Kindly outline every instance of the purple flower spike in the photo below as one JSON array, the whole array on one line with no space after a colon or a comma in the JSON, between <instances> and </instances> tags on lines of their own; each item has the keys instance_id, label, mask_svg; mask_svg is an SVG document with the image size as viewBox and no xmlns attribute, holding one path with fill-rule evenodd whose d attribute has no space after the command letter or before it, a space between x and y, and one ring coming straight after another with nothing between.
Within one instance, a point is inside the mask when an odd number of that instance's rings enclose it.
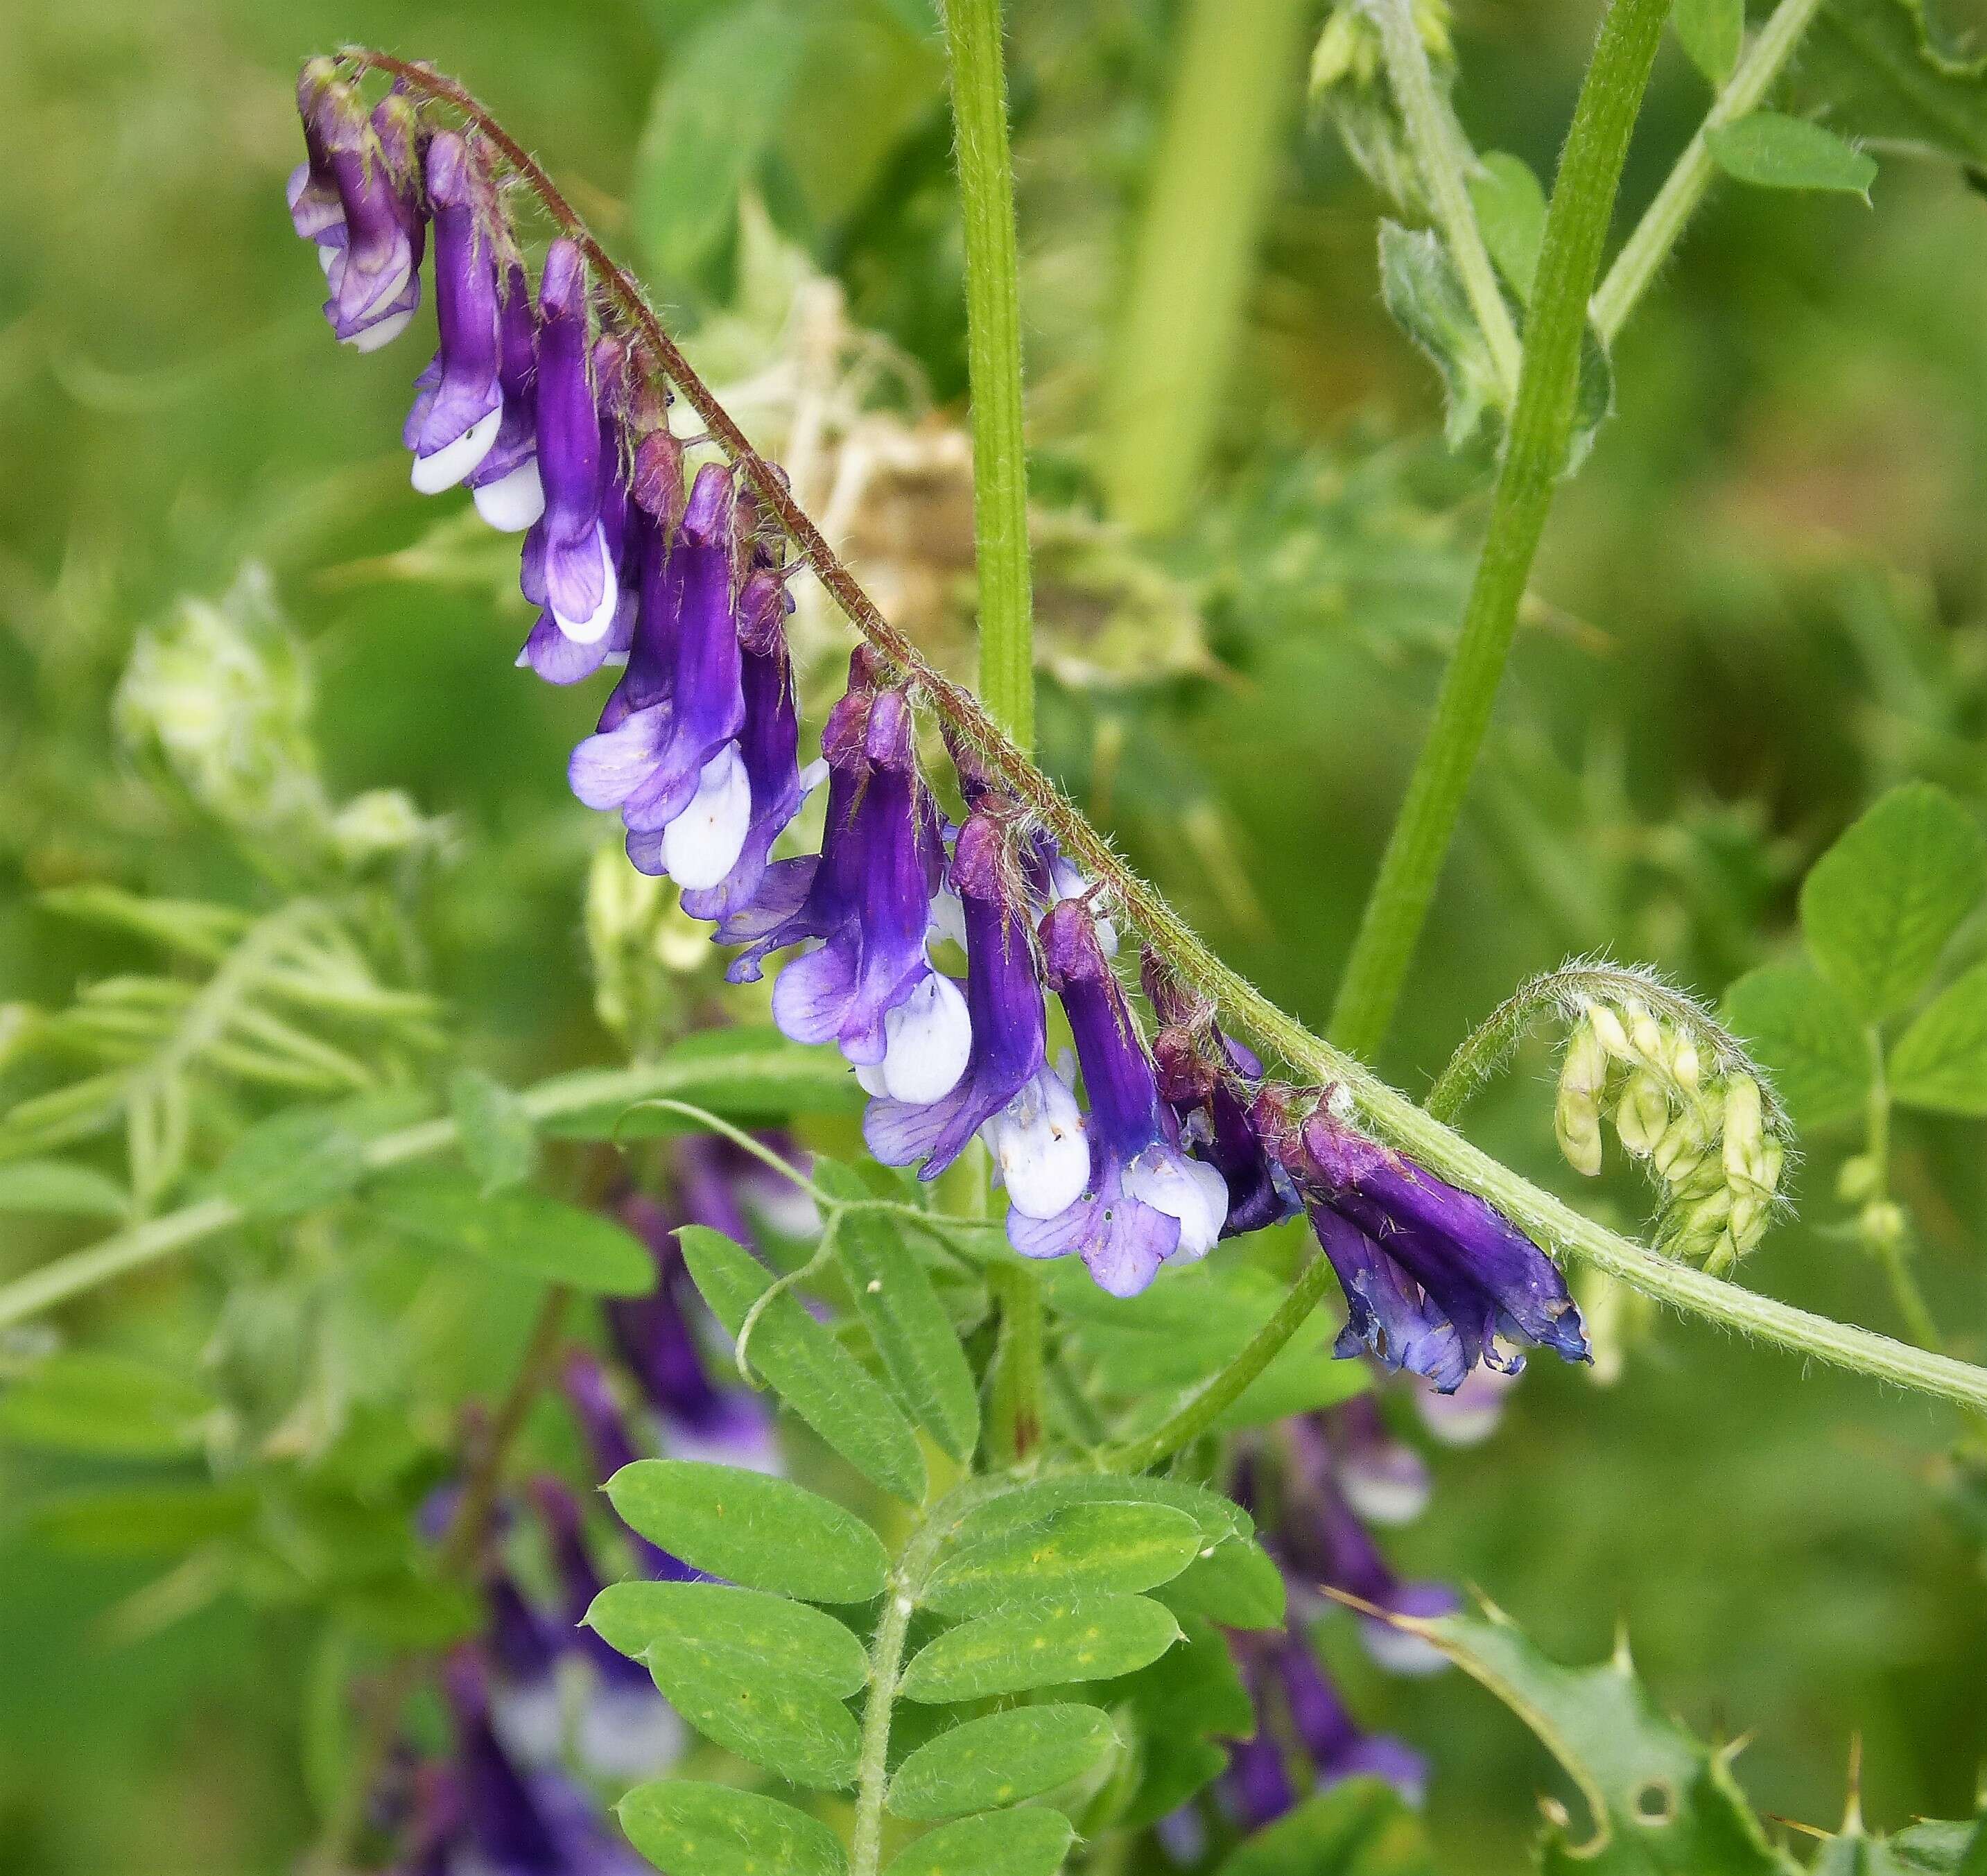
<instances>
[{"instance_id":1,"label":"purple flower spike","mask_svg":"<svg viewBox=\"0 0 1987 1876\"><path fill-rule=\"evenodd\" d=\"M535 403L538 331L528 278L521 263L513 258L506 268L498 315L500 386L504 402L501 422L491 450L467 478L478 512L487 523L501 532L523 532L542 516L545 501L537 461Z\"/></svg>"},{"instance_id":2,"label":"purple flower spike","mask_svg":"<svg viewBox=\"0 0 1987 1876\"><path fill-rule=\"evenodd\" d=\"M545 508L526 538L522 585L526 599L548 609L558 629L584 644L605 638L614 620L619 594L612 555L602 521L608 481L602 460L601 424L589 369L586 265L575 243L561 238L549 248L541 282L535 410L538 468Z\"/></svg>"},{"instance_id":3,"label":"purple flower spike","mask_svg":"<svg viewBox=\"0 0 1987 1876\"><path fill-rule=\"evenodd\" d=\"M824 940L783 969L771 1000L774 1021L791 1039L807 1043L835 1042L869 1092L923 1104L950 1094L964 1072L971 1047L971 1021L959 987L932 967L925 949L933 887L943 851L917 771L910 706L901 690L866 691L866 665L857 660L850 693L832 715L823 744L832 774L827 823L820 862L805 874L770 867L757 904L725 929L750 928L805 879L806 896L733 966L734 977L751 976L766 951L810 936Z\"/></svg>"},{"instance_id":4,"label":"purple flower spike","mask_svg":"<svg viewBox=\"0 0 1987 1876\"><path fill-rule=\"evenodd\" d=\"M923 1158L923 1179L936 1178L983 1127L1014 1208L1031 1219L1051 1218L1079 1199L1089 1176L1090 1155L1082 1118L1071 1090L1045 1065L1045 1014L1019 855L1009 814L983 809L970 816L956 839L948 879L961 904L969 963L966 997L973 1038L967 1071L950 1094L924 1105L884 1097L871 1102L864 1121L865 1140L882 1163L902 1166Z\"/></svg>"},{"instance_id":5,"label":"purple flower spike","mask_svg":"<svg viewBox=\"0 0 1987 1876\"><path fill-rule=\"evenodd\" d=\"M498 275L491 193L462 137L444 130L430 139L426 161L428 194L434 214L435 292L440 342L429 383L417 398L408 421L408 444L415 454L412 484L419 493L436 494L463 481L479 467L494 445L504 417L504 396L500 381Z\"/></svg>"},{"instance_id":6,"label":"purple flower spike","mask_svg":"<svg viewBox=\"0 0 1987 1876\"><path fill-rule=\"evenodd\" d=\"M1270 1089L1257 1102L1257 1119L1274 1152L1304 1194L1307 1211L1346 1295L1349 1320L1335 1351L1343 1357L1367 1349L1388 1366L1422 1374L1443 1393L1453 1392L1479 1361L1513 1374L1523 1367L1523 1356L1500 1351L1496 1336L1553 1349L1568 1361L1591 1360L1585 1332L1562 1274L1553 1261L1486 1203L1364 1139L1334 1119L1324 1102L1298 1123L1284 1095Z\"/></svg>"},{"instance_id":7,"label":"purple flower spike","mask_svg":"<svg viewBox=\"0 0 1987 1876\"><path fill-rule=\"evenodd\" d=\"M751 801L749 822L737 859L724 879L710 887L685 891L681 903L690 917L723 923L754 902L767 876L772 845L799 812L808 791L798 765L799 723L794 687L784 629L784 616L792 603L774 574L762 568L750 578L740 599L739 634L744 723L738 741ZM649 836L629 836L629 857L639 870L654 873L665 865L660 846Z\"/></svg>"},{"instance_id":8,"label":"purple flower spike","mask_svg":"<svg viewBox=\"0 0 1987 1876\"><path fill-rule=\"evenodd\" d=\"M727 878L743 850L753 811L749 780L737 740L744 724L741 656L734 585L734 495L729 472L713 464L700 471L678 538L656 579L656 597L645 595L643 616L659 632L670 623L666 693L651 702L636 686L664 661L660 648L644 644L642 673L634 666L603 717L603 729L576 749L569 769L573 791L589 807L620 808L632 835L660 837L654 859L686 889L710 889ZM680 600L672 607L666 589L680 579ZM631 691L645 700L629 708Z\"/></svg>"},{"instance_id":9,"label":"purple flower spike","mask_svg":"<svg viewBox=\"0 0 1987 1876\"><path fill-rule=\"evenodd\" d=\"M324 310L338 339L363 352L377 349L405 330L420 302L419 267L425 244L425 220L420 204L411 104L396 93L384 100L369 118L355 89L326 76L313 62L299 86L299 103L305 124L307 161L301 177L292 177L292 223L318 245L331 294ZM329 194L337 197L334 217Z\"/></svg>"},{"instance_id":10,"label":"purple flower spike","mask_svg":"<svg viewBox=\"0 0 1987 1876\"><path fill-rule=\"evenodd\" d=\"M1121 1297L1142 1291L1167 1258L1199 1259L1217 1241L1226 1214L1227 1189L1218 1172L1180 1151L1177 1122L1160 1095L1154 1068L1085 903L1068 899L1053 906L1041 924L1043 952L1049 984L1058 992L1069 1021L1089 1101L1090 1175L1085 1190L1073 1203L1046 1220L1029 1218L1017 1208L1009 1215L1009 1242L1023 1256L1046 1258L1078 1253L1102 1289Z\"/></svg>"}]
</instances>

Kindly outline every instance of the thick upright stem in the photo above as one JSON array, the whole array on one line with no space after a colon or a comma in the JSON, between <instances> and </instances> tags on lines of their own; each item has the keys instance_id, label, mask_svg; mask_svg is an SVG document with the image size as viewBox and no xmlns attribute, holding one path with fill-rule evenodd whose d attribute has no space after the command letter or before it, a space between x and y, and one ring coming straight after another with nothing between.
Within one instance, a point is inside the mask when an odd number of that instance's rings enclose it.
<instances>
[{"instance_id":1,"label":"thick upright stem","mask_svg":"<svg viewBox=\"0 0 1987 1876\"><path fill-rule=\"evenodd\" d=\"M1032 746L1034 725L1034 670L1017 240L999 0L945 0L965 250L971 425L973 444L976 546L980 600L979 693L984 707L1020 749Z\"/></svg>"},{"instance_id":2,"label":"thick upright stem","mask_svg":"<svg viewBox=\"0 0 1987 1876\"><path fill-rule=\"evenodd\" d=\"M1352 1053L1371 1058L1385 1038L1434 894L1508 657L1517 614L1570 440L1587 309L1628 144L1669 0L1612 0L1580 95L1550 208L1533 299L1518 393L1488 528L1457 646L1340 987L1331 1029L1334 1041Z\"/></svg>"},{"instance_id":3,"label":"thick upright stem","mask_svg":"<svg viewBox=\"0 0 1987 1876\"><path fill-rule=\"evenodd\" d=\"M1104 394L1099 471L1112 518L1147 535L1169 533L1182 521L1216 428L1240 333L1283 133L1297 99L1307 0L1189 0L1159 150L1151 179Z\"/></svg>"},{"instance_id":4,"label":"thick upright stem","mask_svg":"<svg viewBox=\"0 0 1987 1876\"><path fill-rule=\"evenodd\" d=\"M1705 120L1611 268L1592 301L1593 319L1604 342L1610 344L1675 247L1712 180L1715 170L1707 140L1708 133L1747 114L1760 104L1820 8L1820 0L1783 0L1744 53Z\"/></svg>"},{"instance_id":5,"label":"thick upright stem","mask_svg":"<svg viewBox=\"0 0 1987 1876\"><path fill-rule=\"evenodd\" d=\"M1489 349L1505 406L1508 407L1520 384L1521 345L1468 194L1461 133L1435 84L1428 53L1414 17L1413 0L1366 0L1366 9L1380 35L1390 85L1401 111L1419 173L1452 261Z\"/></svg>"}]
</instances>

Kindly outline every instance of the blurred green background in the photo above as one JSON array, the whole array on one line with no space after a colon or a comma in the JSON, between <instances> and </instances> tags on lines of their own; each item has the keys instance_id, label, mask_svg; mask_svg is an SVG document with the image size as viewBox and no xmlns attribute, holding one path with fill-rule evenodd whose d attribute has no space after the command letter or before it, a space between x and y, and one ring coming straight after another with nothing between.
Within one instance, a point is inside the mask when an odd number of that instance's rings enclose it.
<instances>
[{"instance_id":1,"label":"blurred green background","mask_svg":"<svg viewBox=\"0 0 1987 1876\"><path fill-rule=\"evenodd\" d=\"M782 241L844 291L836 313L919 393L880 404L942 466L964 391L960 265L938 43L925 0L606 0L606 3L39 0L0 8L0 998L59 1003L96 961L32 905L39 889L91 879L191 894L223 882L213 843L160 808L113 755L108 700L137 627L259 561L314 655L324 756L336 791L396 786L454 825L427 938L479 1059L520 1079L602 1057L578 923L592 820L565 795L563 757L596 705L511 670L527 615L504 569L410 494L396 438L418 346L358 359L330 343L281 188L299 152L290 86L304 56L353 41L434 61L490 103L735 383L805 346L764 255ZM1923 774L1982 805L1987 599L1987 204L1955 172L1892 164L1860 202L1722 189L1618 350L1618 413L1556 514L1485 765L1384 1068L1412 1091L1518 978L1577 951L1657 963L1708 997L1786 945L1800 872L1881 787ZM1044 758L1238 967L1321 1023L1452 632L1483 508L1483 462L1445 454L1435 376L1383 314L1375 272L1375 194L1301 100L1313 19L1276 6L1249 106L1270 122L1271 167L1231 356L1206 363L1217 420L1183 514L1142 543L1112 531L1105 390L1182 38L1181 8L1159 0L1016 0L1010 12L1033 445L1044 529ZM1762 1810L1832 1826L1857 1734L1872 1820L1965 1814L1987 1743L1987 1615L1980 1546L1944 1462L1948 1414L1670 1322L1632 1348L1618 1385L1536 1369L1492 1444L1438 1458L1436 1507L1395 1547L1405 1569L1478 1586L1563 1658L1597 1657L1624 1622L1654 1689L1700 1729L1753 1735L1739 1771ZM149 1568L53 1554L8 1517L36 1476L0 1460L0 1870L45 1876L280 1868L310 1834L302 1746L315 1684L305 1627L222 1598L163 1625L113 1620ZM1432 1755L1430 1815L1446 1868L1514 1869L1556 1772L1511 1716L1455 1675L1413 1684L1358 1677L1359 1709ZM1462 0L1457 106L1476 138L1549 173L1597 13L1592 0ZM1987 1357L1979 1125L1908 1122L1898 1176L1927 1238L1919 1275L1958 1353ZM842 528L906 623L956 658L962 575L956 482L921 460ZM1881 1276L1832 1225L1839 1139L1819 1136L1796 1181L1807 1220L1771 1237L1746 1279L1810 1307L1894 1330ZM1469 1121L1482 1142L1561 1189L1543 1053L1529 1054ZM1673 46L1664 52L1624 185L1624 214L1647 201L1703 108L1702 84ZM81 1314L79 1333L127 1308L195 1349L204 1321L169 1274ZM1234 111L1204 111L1213 219L1250 217ZM1148 278L1194 281L1220 231L1189 221ZM1580 1196L1632 1229L1641 1193L1625 1179Z\"/></svg>"}]
</instances>

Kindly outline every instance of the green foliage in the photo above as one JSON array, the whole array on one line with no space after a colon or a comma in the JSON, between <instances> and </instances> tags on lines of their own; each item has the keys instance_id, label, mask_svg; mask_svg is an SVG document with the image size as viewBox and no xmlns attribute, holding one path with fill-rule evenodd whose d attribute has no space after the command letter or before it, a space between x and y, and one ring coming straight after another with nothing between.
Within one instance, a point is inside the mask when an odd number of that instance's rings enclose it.
<instances>
[{"instance_id":1,"label":"green foliage","mask_svg":"<svg viewBox=\"0 0 1987 1876\"><path fill-rule=\"evenodd\" d=\"M1452 449L1468 443L1502 399L1498 374L1490 349L1472 312L1467 294L1439 238L1430 230L1410 230L1390 221L1382 221L1378 239L1382 298L1390 314L1436 367L1443 383L1446 413L1445 435Z\"/></svg>"},{"instance_id":2,"label":"green foliage","mask_svg":"<svg viewBox=\"0 0 1987 1876\"><path fill-rule=\"evenodd\" d=\"M782 1290L759 1309L746 1348L751 1364L794 1412L869 1479L906 1502L922 1501L926 1489L926 1471L914 1430L889 1394L788 1291ZM679 1236L698 1290L727 1331L737 1338L754 1309L774 1289L774 1279L744 1250L707 1228L687 1226Z\"/></svg>"},{"instance_id":3,"label":"green foliage","mask_svg":"<svg viewBox=\"0 0 1987 1876\"><path fill-rule=\"evenodd\" d=\"M1731 1027L1755 1045L1798 1125L1804 1129L1821 1128L1859 1113L1867 1094L1871 1071L1870 1052L1851 1006L1839 990L1804 962L1762 966L1733 984L1726 992L1723 1014Z\"/></svg>"},{"instance_id":4,"label":"green foliage","mask_svg":"<svg viewBox=\"0 0 1987 1876\"><path fill-rule=\"evenodd\" d=\"M204 1423L218 1405L213 1395L195 1381L150 1364L105 1352L78 1349L52 1354L0 1386L0 1440L73 1452L134 1458L163 1458L184 1453L198 1445Z\"/></svg>"},{"instance_id":5,"label":"green foliage","mask_svg":"<svg viewBox=\"0 0 1987 1876\"><path fill-rule=\"evenodd\" d=\"M1200 1527L1189 1515L1162 1505L1107 1502L1069 1505L1050 1511L1037 1522L1015 1525L953 1549L926 1580L921 1597L925 1605L952 1618L983 1615L1035 1596L1134 1593L1151 1589L1175 1578L1193 1561L1202 1544Z\"/></svg>"},{"instance_id":6,"label":"green foliage","mask_svg":"<svg viewBox=\"0 0 1987 1876\"><path fill-rule=\"evenodd\" d=\"M1053 1876L1061 1868L1074 1835L1069 1823L1060 1814L1044 1808L987 1814L945 1825L916 1840L888 1865L889 1876Z\"/></svg>"},{"instance_id":7,"label":"green foliage","mask_svg":"<svg viewBox=\"0 0 1987 1876\"><path fill-rule=\"evenodd\" d=\"M1018 1803L1049 1792L1088 1772L1119 1743L1108 1715L1091 1706L1053 1703L1019 1707L963 1722L915 1749L900 1766L891 1780L887 1800L892 1812L906 1819L932 1821Z\"/></svg>"},{"instance_id":8,"label":"green foliage","mask_svg":"<svg viewBox=\"0 0 1987 1876\"><path fill-rule=\"evenodd\" d=\"M1489 152L1482 156L1479 172L1470 179L1469 195L1485 243L1503 278L1521 303L1529 303L1543 237L1547 204L1544 191L1532 168L1520 157L1503 152Z\"/></svg>"},{"instance_id":9,"label":"green foliage","mask_svg":"<svg viewBox=\"0 0 1987 1876\"><path fill-rule=\"evenodd\" d=\"M1116 1685L1119 1713L1132 1733L1130 1748L1138 1772L1137 1789L1116 1821L1122 1828L1139 1828L1169 1814L1221 1773L1230 1756L1216 1739L1249 1739L1257 1729L1256 1709L1224 1638L1212 1624L1196 1616L1182 1620L1182 1641L1155 1662Z\"/></svg>"},{"instance_id":10,"label":"green foliage","mask_svg":"<svg viewBox=\"0 0 1987 1876\"><path fill-rule=\"evenodd\" d=\"M529 1113L517 1094L491 1076L472 1068L459 1069L450 1082L450 1104L464 1158L487 1196L529 1179L537 1163L535 1129Z\"/></svg>"},{"instance_id":11,"label":"green foliage","mask_svg":"<svg viewBox=\"0 0 1987 1876\"><path fill-rule=\"evenodd\" d=\"M1890 1092L1894 1099L1908 1106L1970 1116L1987 1115L1987 964L1979 964L1961 976L1931 1001L1900 1035L1887 1065Z\"/></svg>"},{"instance_id":12,"label":"green foliage","mask_svg":"<svg viewBox=\"0 0 1987 1876\"><path fill-rule=\"evenodd\" d=\"M1286 1588L1282 1571L1251 1537L1236 1535L1206 1550L1190 1567L1157 1592L1157 1598L1181 1617L1199 1615L1236 1630L1260 1630L1281 1627L1285 1615Z\"/></svg>"},{"instance_id":13,"label":"green foliage","mask_svg":"<svg viewBox=\"0 0 1987 1876\"><path fill-rule=\"evenodd\" d=\"M609 1585L595 1599L584 1620L617 1651L658 1668L659 1657L676 1674L680 1662L693 1651L721 1661L727 1674L749 1672L753 1665L782 1680L789 1679L838 1700L859 1692L868 1678L867 1659L859 1640L839 1621L805 1604L757 1589L704 1584L631 1581Z\"/></svg>"},{"instance_id":14,"label":"green foliage","mask_svg":"<svg viewBox=\"0 0 1987 1876\"><path fill-rule=\"evenodd\" d=\"M1756 186L1848 193L1867 197L1877 170L1875 162L1819 124L1776 113L1760 110L1708 131L1705 143L1715 163L1727 175Z\"/></svg>"},{"instance_id":15,"label":"green foliage","mask_svg":"<svg viewBox=\"0 0 1987 1876\"><path fill-rule=\"evenodd\" d=\"M341 1199L355 1189L367 1172L366 1121L372 1105L362 1097L358 1103L287 1108L248 1128L232 1143L211 1177L212 1188L251 1220L292 1217Z\"/></svg>"},{"instance_id":16,"label":"green foliage","mask_svg":"<svg viewBox=\"0 0 1987 1876\"><path fill-rule=\"evenodd\" d=\"M770 1026L738 1025L697 1032L675 1041L660 1058L659 1092L741 1125L772 1124L802 1116L847 1113L859 1107L862 1095L844 1065L832 1054L794 1044ZM629 1101L616 1091L619 1078L589 1069L540 1083L540 1092L559 1111L544 1129L549 1135L569 1139L626 1141L680 1134L696 1129L678 1112ZM575 1098L595 1084L602 1090L597 1103Z\"/></svg>"},{"instance_id":17,"label":"green foliage","mask_svg":"<svg viewBox=\"0 0 1987 1876\"><path fill-rule=\"evenodd\" d=\"M1911 156L1955 161L1976 172L1987 165L1987 52L1941 30L1939 0L1826 0L1796 69L1796 85L1802 102L1824 109L1840 127L1876 147Z\"/></svg>"},{"instance_id":18,"label":"green foliage","mask_svg":"<svg viewBox=\"0 0 1987 1876\"><path fill-rule=\"evenodd\" d=\"M1053 1597L963 1623L932 1639L909 1663L900 1687L903 1698L926 1704L977 1699L1127 1675L1156 1659L1179 1639L1182 1631L1171 1613L1154 1601L1131 1594Z\"/></svg>"},{"instance_id":19,"label":"green foliage","mask_svg":"<svg viewBox=\"0 0 1987 1876\"><path fill-rule=\"evenodd\" d=\"M1769 1847L1729 1769L1738 1747L1708 1746L1662 1712L1637 1676L1624 1645L1608 1663L1571 1669L1547 1659L1506 1616L1486 1605L1484 1612L1428 1620L1392 1618L1396 1625L1431 1643L1503 1702L1533 1731L1571 1778L1587 1814L1580 1824L1551 1811L1539 1852L1544 1876L1568 1876L1583 1868L1607 1876L1786 1876L1791 1866Z\"/></svg>"},{"instance_id":20,"label":"green foliage","mask_svg":"<svg viewBox=\"0 0 1987 1876\"><path fill-rule=\"evenodd\" d=\"M1677 0L1672 17L1678 38L1692 60L1713 88L1722 87L1736 65L1742 46L1746 23L1744 0Z\"/></svg>"},{"instance_id":21,"label":"green foliage","mask_svg":"<svg viewBox=\"0 0 1987 1876\"><path fill-rule=\"evenodd\" d=\"M1435 1876L1435 1868L1420 1825L1398 1794L1384 1784L1363 1778L1348 1780L1305 1799L1287 1815L1255 1834L1220 1865L1219 1876Z\"/></svg>"},{"instance_id":22,"label":"green foliage","mask_svg":"<svg viewBox=\"0 0 1987 1876\"><path fill-rule=\"evenodd\" d=\"M466 1253L501 1268L593 1294L636 1297L653 1288L656 1278L653 1260L644 1245L614 1222L525 1187L487 1193L471 1174L430 1171L398 1176L382 1183L370 1195L369 1203L387 1222L403 1235L444 1253Z\"/></svg>"},{"instance_id":23,"label":"green foliage","mask_svg":"<svg viewBox=\"0 0 1987 1876\"><path fill-rule=\"evenodd\" d=\"M978 1440L980 1412L977 1383L949 1316L918 1256L896 1220L874 1211L848 1210L835 1212L827 1226L827 1242L841 1268L855 1311L869 1331L892 1385L909 1413L954 1460L967 1460ZM848 1168L825 1161L815 1167L815 1181L832 1197L860 1201L872 1196L858 1175Z\"/></svg>"},{"instance_id":24,"label":"green foliage","mask_svg":"<svg viewBox=\"0 0 1987 1876\"><path fill-rule=\"evenodd\" d=\"M1987 1822L1975 1824L1925 1820L1890 1837L1865 1830L1858 1806L1852 1806L1850 1816L1838 1834L1827 1840L1809 1868L1811 1876L1982 1876L1987 1871Z\"/></svg>"},{"instance_id":25,"label":"green foliage","mask_svg":"<svg viewBox=\"0 0 1987 1876\"><path fill-rule=\"evenodd\" d=\"M692 1461L644 1460L618 1471L606 1487L617 1513L639 1534L697 1568L754 1588L819 1603L854 1603L870 1601L884 1589L889 1561L879 1539L854 1513L788 1481L737 1468Z\"/></svg>"},{"instance_id":26,"label":"green foliage","mask_svg":"<svg viewBox=\"0 0 1987 1876\"><path fill-rule=\"evenodd\" d=\"M0 1213L15 1214L46 1213L118 1219L127 1214L129 1198L117 1183L93 1168L55 1159L36 1159L0 1165Z\"/></svg>"},{"instance_id":27,"label":"green foliage","mask_svg":"<svg viewBox=\"0 0 1987 1876\"><path fill-rule=\"evenodd\" d=\"M847 1868L846 1854L827 1827L786 1803L722 1786L671 1780L641 1785L623 1797L617 1810L621 1825L636 1847L666 1876L764 1876L775 1870L784 1876L842 1876Z\"/></svg>"}]
</instances>

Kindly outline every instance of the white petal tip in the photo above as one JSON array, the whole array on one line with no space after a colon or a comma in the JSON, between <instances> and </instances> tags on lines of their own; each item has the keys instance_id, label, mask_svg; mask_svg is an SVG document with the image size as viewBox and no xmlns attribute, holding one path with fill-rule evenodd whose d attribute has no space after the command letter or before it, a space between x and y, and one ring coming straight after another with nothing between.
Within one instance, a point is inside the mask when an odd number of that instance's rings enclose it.
<instances>
[{"instance_id":1,"label":"white petal tip","mask_svg":"<svg viewBox=\"0 0 1987 1876\"><path fill-rule=\"evenodd\" d=\"M414 490L425 494L437 494L458 484L480 464L493 445L503 417L501 404L469 427L461 436L430 454L417 455L413 464L410 480Z\"/></svg>"},{"instance_id":2,"label":"white petal tip","mask_svg":"<svg viewBox=\"0 0 1987 1876\"><path fill-rule=\"evenodd\" d=\"M485 523L500 532L513 533L526 531L543 515L545 498L535 456L501 477L474 489L473 494L477 511Z\"/></svg>"}]
</instances>

